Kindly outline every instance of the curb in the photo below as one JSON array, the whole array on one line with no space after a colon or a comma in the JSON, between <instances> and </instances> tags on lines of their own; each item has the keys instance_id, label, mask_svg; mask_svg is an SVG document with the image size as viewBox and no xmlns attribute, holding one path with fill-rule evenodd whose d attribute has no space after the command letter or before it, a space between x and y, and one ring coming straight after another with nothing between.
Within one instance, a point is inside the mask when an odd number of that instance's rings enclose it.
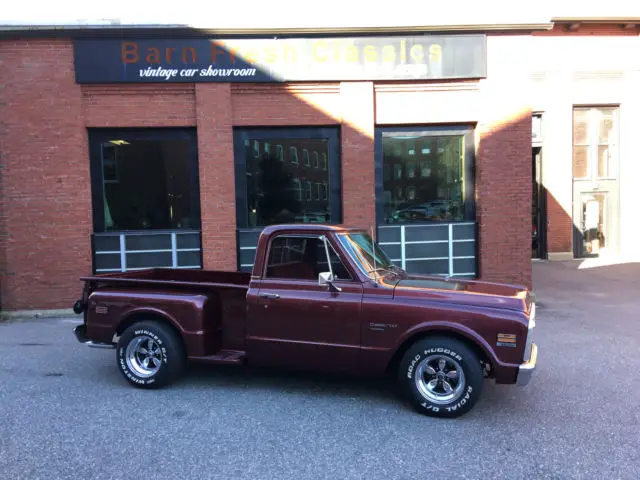
<instances>
[{"instance_id":1,"label":"curb","mask_svg":"<svg viewBox=\"0 0 640 480\"><path fill-rule=\"evenodd\" d=\"M72 309L54 309L50 310L30 310L8 311L4 311L0 312L0 322L15 322L33 319L48 318L72 318L76 316Z\"/></svg>"}]
</instances>

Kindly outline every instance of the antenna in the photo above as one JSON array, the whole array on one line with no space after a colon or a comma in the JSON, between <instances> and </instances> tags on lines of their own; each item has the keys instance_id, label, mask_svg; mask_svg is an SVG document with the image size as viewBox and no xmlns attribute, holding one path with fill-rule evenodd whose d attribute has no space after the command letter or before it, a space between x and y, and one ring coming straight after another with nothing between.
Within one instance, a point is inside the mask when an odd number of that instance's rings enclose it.
<instances>
[{"instance_id":1,"label":"antenna","mask_svg":"<svg viewBox=\"0 0 640 480\"><path fill-rule=\"evenodd\" d=\"M374 235L373 226L370 227L371 232L372 246L373 257L374 265L374 285L377 285L377 264L376 259L375 244L375 240Z\"/></svg>"}]
</instances>

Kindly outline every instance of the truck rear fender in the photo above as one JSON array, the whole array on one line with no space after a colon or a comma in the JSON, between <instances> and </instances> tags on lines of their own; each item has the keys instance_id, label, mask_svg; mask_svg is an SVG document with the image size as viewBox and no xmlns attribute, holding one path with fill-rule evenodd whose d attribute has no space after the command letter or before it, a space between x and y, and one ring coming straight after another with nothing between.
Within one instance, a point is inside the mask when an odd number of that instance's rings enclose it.
<instances>
[{"instance_id":1,"label":"truck rear fender","mask_svg":"<svg viewBox=\"0 0 640 480\"><path fill-rule=\"evenodd\" d=\"M212 354L220 348L219 323L220 319L219 310L220 306L218 296L214 294L203 295L196 294L194 295L177 295L164 306L168 308L146 306L139 303L123 309L115 308L113 313L116 318L111 331L112 341L116 341L128 327L141 320L153 320L161 322L171 327L180 338L186 351L189 356L204 356Z\"/></svg>"},{"instance_id":2,"label":"truck rear fender","mask_svg":"<svg viewBox=\"0 0 640 480\"><path fill-rule=\"evenodd\" d=\"M124 331L132 325L137 322L145 320L154 320L168 325L182 338L183 331L178 322L164 311L158 309L148 308L139 308L128 312L123 316L116 328L115 337L121 336Z\"/></svg>"}]
</instances>

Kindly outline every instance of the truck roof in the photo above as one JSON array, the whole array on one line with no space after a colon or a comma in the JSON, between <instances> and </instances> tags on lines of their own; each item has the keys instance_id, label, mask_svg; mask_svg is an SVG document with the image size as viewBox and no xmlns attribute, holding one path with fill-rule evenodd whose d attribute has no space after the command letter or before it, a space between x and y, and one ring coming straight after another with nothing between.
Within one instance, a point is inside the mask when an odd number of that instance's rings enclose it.
<instances>
[{"instance_id":1,"label":"truck roof","mask_svg":"<svg viewBox=\"0 0 640 480\"><path fill-rule=\"evenodd\" d=\"M363 232L366 230L361 228L345 227L335 225L331 225L319 223L315 224L303 224L294 223L290 224L281 224L271 225L264 228L263 234L269 235L280 230L311 231L318 232L316 231L327 232L331 231L336 232Z\"/></svg>"}]
</instances>

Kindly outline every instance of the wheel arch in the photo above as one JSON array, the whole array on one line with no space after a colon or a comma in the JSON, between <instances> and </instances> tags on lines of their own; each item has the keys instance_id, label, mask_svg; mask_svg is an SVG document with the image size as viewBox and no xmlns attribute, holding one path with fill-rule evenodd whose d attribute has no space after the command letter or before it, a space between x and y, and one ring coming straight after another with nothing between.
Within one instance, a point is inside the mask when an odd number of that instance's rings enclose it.
<instances>
[{"instance_id":1,"label":"wheel arch","mask_svg":"<svg viewBox=\"0 0 640 480\"><path fill-rule=\"evenodd\" d=\"M141 311L135 311L123 317L118 325L114 334L114 341L124 333L124 331L136 323L147 321L155 322L164 325L172 331L180 343L184 351L186 352L186 346L181 331L169 317L157 311L139 310Z\"/></svg>"},{"instance_id":2,"label":"wheel arch","mask_svg":"<svg viewBox=\"0 0 640 480\"><path fill-rule=\"evenodd\" d=\"M491 356L479 343L465 333L458 330L454 330L435 327L416 332L408 337L400 344L391 358L388 362L385 371L388 374L395 374L400 363L407 350L418 341L430 337L444 337L459 341L473 351L483 365L485 376L491 376L495 369L495 365Z\"/></svg>"}]
</instances>

